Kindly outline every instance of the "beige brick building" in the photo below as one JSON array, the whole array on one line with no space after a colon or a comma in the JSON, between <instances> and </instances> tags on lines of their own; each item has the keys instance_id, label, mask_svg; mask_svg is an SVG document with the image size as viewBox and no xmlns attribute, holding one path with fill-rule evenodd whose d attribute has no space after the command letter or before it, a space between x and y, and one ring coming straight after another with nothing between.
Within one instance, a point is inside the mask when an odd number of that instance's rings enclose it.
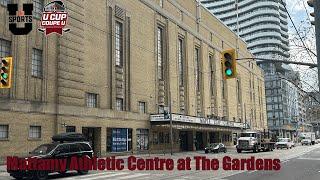
<instances>
[{"instance_id":1,"label":"beige brick building","mask_svg":"<svg viewBox=\"0 0 320 180\"><path fill-rule=\"evenodd\" d=\"M173 138L175 151L202 149L207 142L217 142L232 143L232 135L241 131L245 122L253 129L262 130L267 128L263 71L253 61L243 60L239 61L237 67L238 75L236 79L223 80L221 68L221 51L239 46L239 58L252 57L243 41L238 39L234 33L194 0L128 0L86 1L70 0L64 1L69 14L68 27L72 30L62 36L54 34L47 37L37 31L40 10L48 1L34 0L34 23L32 32L25 36L13 36L8 27L8 13L4 4L0 5L0 56L14 56L13 87L9 90L0 90L0 113L2 118L0 122L0 156L25 154L40 144L50 142L52 135L62 132L73 131L84 133L93 144L95 152L100 155L146 151L167 151L170 147L168 121L163 118L163 111L171 99L173 118ZM31 1L18 0L20 4Z\"/></svg>"}]
</instances>

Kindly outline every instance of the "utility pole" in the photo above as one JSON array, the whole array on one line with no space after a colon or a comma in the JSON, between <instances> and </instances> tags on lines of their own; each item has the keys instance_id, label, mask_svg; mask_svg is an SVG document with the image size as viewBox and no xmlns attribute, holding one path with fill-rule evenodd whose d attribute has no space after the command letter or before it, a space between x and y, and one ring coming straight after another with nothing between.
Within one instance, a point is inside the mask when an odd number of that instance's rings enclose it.
<instances>
[{"instance_id":1,"label":"utility pole","mask_svg":"<svg viewBox=\"0 0 320 180\"><path fill-rule=\"evenodd\" d=\"M247 119L246 114L246 104L244 102L244 117L245 115L244 119L245 125L245 130L247 130L247 121L246 117Z\"/></svg>"},{"instance_id":2,"label":"utility pole","mask_svg":"<svg viewBox=\"0 0 320 180\"><path fill-rule=\"evenodd\" d=\"M171 146L170 151L171 149L171 155L173 155L173 134L172 119L172 110L171 95L171 90L169 90L169 106L170 120L170 142Z\"/></svg>"}]
</instances>

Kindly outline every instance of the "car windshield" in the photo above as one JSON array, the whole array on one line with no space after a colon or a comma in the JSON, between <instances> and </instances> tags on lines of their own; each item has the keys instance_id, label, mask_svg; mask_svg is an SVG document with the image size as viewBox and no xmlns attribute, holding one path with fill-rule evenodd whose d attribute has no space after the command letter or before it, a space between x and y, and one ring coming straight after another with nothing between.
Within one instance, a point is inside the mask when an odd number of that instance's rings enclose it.
<instances>
[{"instance_id":1,"label":"car windshield","mask_svg":"<svg viewBox=\"0 0 320 180\"><path fill-rule=\"evenodd\" d=\"M240 137L255 137L255 133L241 133Z\"/></svg>"},{"instance_id":2,"label":"car windshield","mask_svg":"<svg viewBox=\"0 0 320 180\"><path fill-rule=\"evenodd\" d=\"M219 145L216 143L212 143L214 144L209 144L210 147L215 147Z\"/></svg>"},{"instance_id":3,"label":"car windshield","mask_svg":"<svg viewBox=\"0 0 320 180\"><path fill-rule=\"evenodd\" d=\"M289 139L285 139L281 138L280 137L279 142L289 142Z\"/></svg>"},{"instance_id":4,"label":"car windshield","mask_svg":"<svg viewBox=\"0 0 320 180\"><path fill-rule=\"evenodd\" d=\"M39 146L31 152L31 154L36 155L43 155L47 154L53 150L56 146L55 144L44 144Z\"/></svg>"}]
</instances>

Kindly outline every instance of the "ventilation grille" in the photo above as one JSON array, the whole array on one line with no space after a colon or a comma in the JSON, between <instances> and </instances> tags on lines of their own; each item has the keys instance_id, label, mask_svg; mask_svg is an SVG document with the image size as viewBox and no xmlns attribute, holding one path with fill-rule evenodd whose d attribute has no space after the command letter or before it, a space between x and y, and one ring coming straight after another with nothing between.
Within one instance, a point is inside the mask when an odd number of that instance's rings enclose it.
<instances>
[{"instance_id":1,"label":"ventilation grille","mask_svg":"<svg viewBox=\"0 0 320 180\"><path fill-rule=\"evenodd\" d=\"M119 7L120 6L115 6L115 16L123 20L125 19L125 10Z\"/></svg>"}]
</instances>

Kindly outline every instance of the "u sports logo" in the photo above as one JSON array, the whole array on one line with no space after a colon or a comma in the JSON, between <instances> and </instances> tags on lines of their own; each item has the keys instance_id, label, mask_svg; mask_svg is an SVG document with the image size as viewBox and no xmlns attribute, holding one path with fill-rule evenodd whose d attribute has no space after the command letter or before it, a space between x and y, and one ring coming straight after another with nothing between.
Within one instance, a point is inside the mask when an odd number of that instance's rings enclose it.
<instances>
[{"instance_id":1,"label":"u sports logo","mask_svg":"<svg viewBox=\"0 0 320 180\"><path fill-rule=\"evenodd\" d=\"M33 8L33 4L31 3L27 4L23 4L23 10L19 11L18 10L18 4L9 4L7 5L7 9L9 12L9 30L15 35L25 35L31 32L32 30L32 22L33 18L32 14ZM24 26L22 27L18 27L18 23L24 24Z\"/></svg>"}]
</instances>

